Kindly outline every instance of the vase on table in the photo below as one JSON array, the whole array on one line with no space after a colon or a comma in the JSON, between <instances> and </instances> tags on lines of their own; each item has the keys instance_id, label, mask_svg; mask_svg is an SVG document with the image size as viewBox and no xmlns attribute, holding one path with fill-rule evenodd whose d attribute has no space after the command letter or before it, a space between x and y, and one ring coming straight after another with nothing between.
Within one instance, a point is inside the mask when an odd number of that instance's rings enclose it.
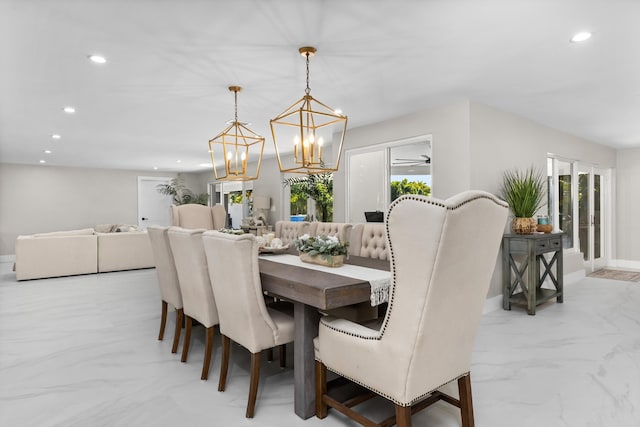
<instances>
[{"instance_id":1,"label":"vase on table","mask_svg":"<svg viewBox=\"0 0 640 427\"><path fill-rule=\"evenodd\" d=\"M310 255L307 253L300 252L299 256L301 261L331 267L338 267L344 265L344 255L323 256L319 255Z\"/></svg>"},{"instance_id":2,"label":"vase on table","mask_svg":"<svg viewBox=\"0 0 640 427\"><path fill-rule=\"evenodd\" d=\"M512 222L512 231L517 234L530 234L534 233L537 229L538 225L536 219L532 218L515 217Z\"/></svg>"}]
</instances>

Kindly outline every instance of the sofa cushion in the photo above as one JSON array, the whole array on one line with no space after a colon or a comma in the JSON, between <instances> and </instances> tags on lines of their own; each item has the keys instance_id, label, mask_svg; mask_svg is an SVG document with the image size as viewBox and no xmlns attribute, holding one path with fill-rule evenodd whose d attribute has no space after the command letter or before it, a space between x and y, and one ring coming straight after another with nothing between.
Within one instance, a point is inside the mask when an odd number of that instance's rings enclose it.
<instances>
[{"instance_id":1,"label":"sofa cushion","mask_svg":"<svg viewBox=\"0 0 640 427\"><path fill-rule=\"evenodd\" d=\"M137 226L129 224L97 224L94 230L98 233L107 233L122 232L139 231Z\"/></svg>"},{"instance_id":2,"label":"sofa cushion","mask_svg":"<svg viewBox=\"0 0 640 427\"><path fill-rule=\"evenodd\" d=\"M72 230L65 231L61 231L42 233L37 233L30 236L34 237L45 237L64 236L87 235L93 235L95 231L93 228L88 228L84 229Z\"/></svg>"},{"instance_id":3,"label":"sofa cushion","mask_svg":"<svg viewBox=\"0 0 640 427\"><path fill-rule=\"evenodd\" d=\"M98 261L98 272L105 272L145 268L149 268L155 266L149 238L147 232L133 232L117 233L97 233Z\"/></svg>"},{"instance_id":4,"label":"sofa cushion","mask_svg":"<svg viewBox=\"0 0 640 427\"><path fill-rule=\"evenodd\" d=\"M93 234L77 235L62 235L51 233L53 235L36 237L30 236L19 236L15 242L16 260L15 267L17 280L24 280L93 273L97 273L97 236Z\"/></svg>"}]
</instances>

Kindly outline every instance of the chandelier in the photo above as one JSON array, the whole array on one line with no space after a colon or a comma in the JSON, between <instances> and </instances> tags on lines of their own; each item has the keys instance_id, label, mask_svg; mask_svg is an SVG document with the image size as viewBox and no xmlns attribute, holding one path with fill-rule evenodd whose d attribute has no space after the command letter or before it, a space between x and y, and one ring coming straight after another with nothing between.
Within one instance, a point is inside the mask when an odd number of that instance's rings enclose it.
<instances>
[{"instance_id":1,"label":"chandelier","mask_svg":"<svg viewBox=\"0 0 640 427\"><path fill-rule=\"evenodd\" d=\"M312 97L310 93L309 78L309 58L316 53L316 49L312 47L302 47L298 49L302 56L306 58L306 84L305 95L272 120L270 124L279 166L281 172L312 174L337 171L339 165L348 117Z\"/></svg>"},{"instance_id":2,"label":"chandelier","mask_svg":"<svg viewBox=\"0 0 640 427\"><path fill-rule=\"evenodd\" d=\"M229 91L234 92L235 108L234 120L219 134L209 141L209 151L211 155L215 179L222 181L248 181L258 179L265 139L247 128L245 123L238 121L237 106L237 94L242 88L238 86L230 86Z\"/></svg>"}]
</instances>

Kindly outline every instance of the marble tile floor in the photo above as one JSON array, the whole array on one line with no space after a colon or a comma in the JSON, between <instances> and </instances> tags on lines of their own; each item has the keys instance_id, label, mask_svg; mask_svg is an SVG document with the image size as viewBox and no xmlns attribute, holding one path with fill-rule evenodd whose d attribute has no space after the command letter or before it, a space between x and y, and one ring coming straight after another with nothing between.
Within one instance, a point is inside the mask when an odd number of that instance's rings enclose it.
<instances>
[{"instance_id":1,"label":"marble tile floor","mask_svg":"<svg viewBox=\"0 0 640 427\"><path fill-rule=\"evenodd\" d=\"M156 341L161 310L154 269L17 282L10 263L0 263L0 426L28 427L159 426L356 426L333 410L326 419L301 420L293 412L293 368L281 370L276 363L264 363L255 418L247 421L244 416L248 387L249 354L234 346L226 393L216 391L220 359L219 337L217 333L209 381L200 381L204 336L202 328L195 328L188 362L184 364L170 350L174 316L170 316L164 341ZM640 427L640 284L593 278L586 278L566 288L565 304L548 303L539 307L536 316L528 316L523 308L487 313L482 319L473 356L472 378L476 427L565 427ZM456 411L442 402L413 416L413 426L451 427L461 425ZM393 411L390 407L375 401L362 405L365 412L381 420Z\"/></svg>"}]
</instances>

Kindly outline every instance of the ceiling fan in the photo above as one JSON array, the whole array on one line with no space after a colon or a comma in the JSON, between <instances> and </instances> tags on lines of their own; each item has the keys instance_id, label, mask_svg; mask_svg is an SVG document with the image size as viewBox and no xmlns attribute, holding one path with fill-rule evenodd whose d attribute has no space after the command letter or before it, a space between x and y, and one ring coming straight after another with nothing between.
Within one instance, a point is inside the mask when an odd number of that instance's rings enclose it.
<instances>
[{"instance_id":1,"label":"ceiling fan","mask_svg":"<svg viewBox=\"0 0 640 427\"><path fill-rule=\"evenodd\" d=\"M425 166L431 164L431 158L424 154L419 155L422 158L396 158L392 164L392 166Z\"/></svg>"}]
</instances>

